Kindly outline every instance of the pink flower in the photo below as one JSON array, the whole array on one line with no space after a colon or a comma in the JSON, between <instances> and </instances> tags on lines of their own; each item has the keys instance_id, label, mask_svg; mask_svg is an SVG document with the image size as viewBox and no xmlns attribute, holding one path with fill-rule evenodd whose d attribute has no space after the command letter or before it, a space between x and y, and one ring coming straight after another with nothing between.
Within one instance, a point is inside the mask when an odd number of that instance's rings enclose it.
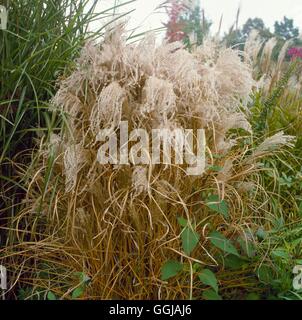
<instances>
[{"instance_id":1,"label":"pink flower","mask_svg":"<svg viewBox=\"0 0 302 320\"><path fill-rule=\"evenodd\" d=\"M293 47L288 50L288 54L293 60L297 58L298 58L302 59L302 47Z\"/></svg>"}]
</instances>

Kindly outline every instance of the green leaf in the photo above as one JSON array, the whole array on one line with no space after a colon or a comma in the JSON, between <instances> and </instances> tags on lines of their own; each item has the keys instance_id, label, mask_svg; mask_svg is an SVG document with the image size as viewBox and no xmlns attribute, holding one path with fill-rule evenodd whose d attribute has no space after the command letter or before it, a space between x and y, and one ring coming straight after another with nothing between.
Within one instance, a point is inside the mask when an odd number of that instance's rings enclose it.
<instances>
[{"instance_id":1,"label":"green leaf","mask_svg":"<svg viewBox=\"0 0 302 320\"><path fill-rule=\"evenodd\" d=\"M183 267L183 265L177 261L173 260L170 260L166 262L161 269L161 279L164 281L169 279L175 276L180 272L182 271Z\"/></svg>"},{"instance_id":2,"label":"green leaf","mask_svg":"<svg viewBox=\"0 0 302 320\"><path fill-rule=\"evenodd\" d=\"M285 223L283 217L277 217L271 222L273 222L274 228L275 230L279 230L283 228Z\"/></svg>"},{"instance_id":3,"label":"green leaf","mask_svg":"<svg viewBox=\"0 0 302 320\"><path fill-rule=\"evenodd\" d=\"M50 300L57 300L57 298L55 294L53 292L49 291L48 291L47 295L47 299Z\"/></svg>"},{"instance_id":4,"label":"green leaf","mask_svg":"<svg viewBox=\"0 0 302 320\"><path fill-rule=\"evenodd\" d=\"M186 227L188 225L188 221L184 218L183 217L179 217L177 218L178 224L182 227Z\"/></svg>"},{"instance_id":5,"label":"green leaf","mask_svg":"<svg viewBox=\"0 0 302 320\"><path fill-rule=\"evenodd\" d=\"M204 284L212 287L217 294L218 291L218 285L217 280L215 275L212 271L208 269L204 269L198 276L199 276L200 281Z\"/></svg>"},{"instance_id":6,"label":"green leaf","mask_svg":"<svg viewBox=\"0 0 302 320\"><path fill-rule=\"evenodd\" d=\"M259 267L257 271L257 275L260 281L265 283L268 284L273 280L273 277L271 269L267 266L265 265L263 265Z\"/></svg>"},{"instance_id":7,"label":"green leaf","mask_svg":"<svg viewBox=\"0 0 302 320\"><path fill-rule=\"evenodd\" d=\"M229 216L229 210L228 203L224 200L220 200L218 195L212 195L207 199L206 203L207 207L216 212L223 215L226 218L230 217Z\"/></svg>"},{"instance_id":8,"label":"green leaf","mask_svg":"<svg viewBox=\"0 0 302 320\"><path fill-rule=\"evenodd\" d=\"M214 291L215 290L209 289L205 291L204 291L202 295L203 299L208 300L222 300L221 296Z\"/></svg>"},{"instance_id":9,"label":"green leaf","mask_svg":"<svg viewBox=\"0 0 302 320\"><path fill-rule=\"evenodd\" d=\"M92 279L83 272L76 272L76 274L79 278L80 282L84 284L88 284L91 280Z\"/></svg>"},{"instance_id":10,"label":"green leaf","mask_svg":"<svg viewBox=\"0 0 302 320\"><path fill-rule=\"evenodd\" d=\"M258 238L258 239L263 240L267 237L267 235L265 231L262 227L261 227L257 230L256 235Z\"/></svg>"},{"instance_id":11,"label":"green leaf","mask_svg":"<svg viewBox=\"0 0 302 320\"><path fill-rule=\"evenodd\" d=\"M235 255L239 257L240 256L237 250L225 236L220 233L216 231L213 232L209 234L211 235L209 235L211 243L216 247L227 253Z\"/></svg>"},{"instance_id":12,"label":"green leaf","mask_svg":"<svg viewBox=\"0 0 302 320\"><path fill-rule=\"evenodd\" d=\"M76 299L82 296L84 292L84 287L82 286L77 287L74 291L73 289L72 295L72 299Z\"/></svg>"},{"instance_id":13,"label":"green leaf","mask_svg":"<svg viewBox=\"0 0 302 320\"><path fill-rule=\"evenodd\" d=\"M193 269L194 273L199 272L202 268L202 266L198 263L194 263L193 265Z\"/></svg>"},{"instance_id":14,"label":"green leaf","mask_svg":"<svg viewBox=\"0 0 302 320\"><path fill-rule=\"evenodd\" d=\"M200 237L198 233L193 230L188 226L187 225L181 234L182 244L183 252L184 250L185 254L190 255L197 245L200 239Z\"/></svg>"},{"instance_id":15,"label":"green leaf","mask_svg":"<svg viewBox=\"0 0 302 320\"><path fill-rule=\"evenodd\" d=\"M238 239L238 243L239 243L242 250L245 255L250 258L255 254L255 249L253 243L252 244L251 240L247 240L240 237Z\"/></svg>"},{"instance_id":16,"label":"green leaf","mask_svg":"<svg viewBox=\"0 0 302 320\"><path fill-rule=\"evenodd\" d=\"M291 257L289 253L283 248L277 248L273 250L271 254L272 254L272 256L276 258L280 258L289 261Z\"/></svg>"},{"instance_id":17,"label":"green leaf","mask_svg":"<svg viewBox=\"0 0 302 320\"><path fill-rule=\"evenodd\" d=\"M235 255L228 255L224 260L225 267L232 270L241 270L248 266L247 262L245 261L241 258Z\"/></svg>"},{"instance_id":18,"label":"green leaf","mask_svg":"<svg viewBox=\"0 0 302 320\"><path fill-rule=\"evenodd\" d=\"M298 246L302 243L302 238L299 238L291 242L291 246L292 248L296 248Z\"/></svg>"},{"instance_id":19,"label":"green leaf","mask_svg":"<svg viewBox=\"0 0 302 320\"><path fill-rule=\"evenodd\" d=\"M84 284L89 284L91 282L91 278L85 274L84 273L82 278L83 279L81 279Z\"/></svg>"}]
</instances>

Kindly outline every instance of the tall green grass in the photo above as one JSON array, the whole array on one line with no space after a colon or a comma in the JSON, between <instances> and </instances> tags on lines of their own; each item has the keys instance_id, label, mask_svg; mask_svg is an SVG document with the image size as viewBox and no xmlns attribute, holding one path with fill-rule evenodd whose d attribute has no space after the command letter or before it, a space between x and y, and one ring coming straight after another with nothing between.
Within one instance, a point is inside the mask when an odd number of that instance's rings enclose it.
<instances>
[{"instance_id":1,"label":"tall green grass","mask_svg":"<svg viewBox=\"0 0 302 320\"><path fill-rule=\"evenodd\" d=\"M302 117L302 94L299 86L301 70L301 60L297 59L291 62L284 61L277 68L271 60L271 65L275 68L274 73L280 75L279 80L272 77L268 91L262 90L256 92L252 99L251 108L253 123L257 136L268 136L282 130L287 134L296 136L296 143L294 148L275 159L271 159L263 162L264 170L262 176L264 187L270 195L270 200L268 210L269 222L261 240L256 248L258 264L257 274L259 281L258 287L263 290L262 299L270 299L301 300L301 291L293 290L293 268L302 263L301 254L302 244L301 240L302 234L302 131L301 123Z\"/></svg>"},{"instance_id":2,"label":"tall green grass","mask_svg":"<svg viewBox=\"0 0 302 320\"><path fill-rule=\"evenodd\" d=\"M59 114L49 112L48 103L56 89L56 81L68 73L81 49L85 40L89 38L97 39L102 36L104 28L127 14L125 11L122 15L114 14L114 8L108 8L100 12L96 12L98 0L64 0L60 1L52 0L0 0L0 4L4 5L8 11L8 23L7 30L0 30L0 172L0 245L6 244L7 235L5 231L7 222L15 213L24 193L23 181L26 177L26 170L29 165L29 159L36 142L36 138L54 131L61 126L62 119ZM99 21L99 28L93 32L89 31L90 23ZM121 7L136 0L130 0L115 5ZM24 173L20 176L20 171Z\"/></svg>"}]
</instances>

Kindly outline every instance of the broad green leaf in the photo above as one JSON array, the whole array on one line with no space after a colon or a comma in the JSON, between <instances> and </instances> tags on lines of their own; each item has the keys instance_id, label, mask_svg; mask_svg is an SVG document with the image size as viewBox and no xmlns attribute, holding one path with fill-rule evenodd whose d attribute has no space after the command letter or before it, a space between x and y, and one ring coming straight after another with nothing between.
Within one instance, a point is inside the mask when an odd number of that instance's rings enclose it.
<instances>
[{"instance_id":1,"label":"broad green leaf","mask_svg":"<svg viewBox=\"0 0 302 320\"><path fill-rule=\"evenodd\" d=\"M180 272L182 271L183 267L183 265L177 261L174 260L170 260L166 262L161 269L161 279L165 281L175 276Z\"/></svg>"},{"instance_id":2,"label":"broad green leaf","mask_svg":"<svg viewBox=\"0 0 302 320\"><path fill-rule=\"evenodd\" d=\"M218 195L212 195L207 199L206 203L207 207L216 212L223 215L226 218L230 217L229 216L229 210L228 203L224 200L220 200Z\"/></svg>"},{"instance_id":3,"label":"broad green leaf","mask_svg":"<svg viewBox=\"0 0 302 320\"><path fill-rule=\"evenodd\" d=\"M47 299L50 300L57 300L57 298L55 294L53 292L49 291L48 291L47 295Z\"/></svg>"},{"instance_id":4,"label":"broad green leaf","mask_svg":"<svg viewBox=\"0 0 302 320\"><path fill-rule=\"evenodd\" d=\"M209 290L204 291L202 295L203 299L208 300L222 300L221 296L212 289L207 289Z\"/></svg>"},{"instance_id":5,"label":"broad green leaf","mask_svg":"<svg viewBox=\"0 0 302 320\"><path fill-rule=\"evenodd\" d=\"M265 265L263 265L259 267L257 271L257 275L260 281L269 284L273 279L272 270L267 266Z\"/></svg>"},{"instance_id":6,"label":"broad green leaf","mask_svg":"<svg viewBox=\"0 0 302 320\"><path fill-rule=\"evenodd\" d=\"M185 254L190 255L197 245L200 239L200 237L198 233L193 230L188 226L187 227L186 226L181 234L182 244L183 252L184 250Z\"/></svg>"},{"instance_id":7,"label":"broad green leaf","mask_svg":"<svg viewBox=\"0 0 302 320\"><path fill-rule=\"evenodd\" d=\"M79 286L79 287L74 290L73 289L72 295L72 299L76 299L82 296L84 292L84 288L83 286Z\"/></svg>"},{"instance_id":8,"label":"broad green leaf","mask_svg":"<svg viewBox=\"0 0 302 320\"><path fill-rule=\"evenodd\" d=\"M290 255L286 250L287 249L281 248L277 248L272 251L272 256L276 258L280 258L286 260L290 260L291 256Z\"/></svg>"},{"instance_id":9,"label":"broad green leaf","mask_svg":"<svg viewBox=\"0 0 302 320\"><path fill-rule=\"evenodd\" d=\"M248 266L247 262L241 258L235 255L228 255L224 260L225 267L232 270L239 270L243 269L247 266Z\"/></svg>"},{"instance_id":10,"label":"broad green leaf","mask_svg":"<svg viewBox=\"0 0 302 320\"><path fill-rule=\"evenodd\" d=\"M200 281L204 284L212 287L217 294L218 291L218 285L217 280L215 275L212 271L208 269L204 269L198 276L199 276Z\"/></svg>"},{"instance_id":11,"label":"broad green leaf","mask_svg":"<svg viewBox=\"0 0 302 320\"><path fill-rule=\"evenodd\" d=\"M184 218L182 217L178 217L177 220L178 220L178 224L182 227L186 227L188 225L188 221Z\"/></svg>"},{"instance_id":12,"label":"broad green leaf","mask_svg":"<svg viewBox=\"0 0 302 320\"><path fill-rule=\"evenodd\" d=\"M216 231L214 231L209 235L211 243L216 247L227 253L235 255L239 257L239 254L236 248L232 245L230 240L228 240L225 236L220 233Z\"/></svg>"},{"instance_id":13,"label":"broad green leaf","mask_svg":"<svg viewBox=\"0 0 302 320\"><path fill-rule=\"evenodd\" d=\"M90 282L91 280L92 279L83 272L75 272L75 275L79 278L80 282L86 284Z\"/></svg>"}]
</instances>

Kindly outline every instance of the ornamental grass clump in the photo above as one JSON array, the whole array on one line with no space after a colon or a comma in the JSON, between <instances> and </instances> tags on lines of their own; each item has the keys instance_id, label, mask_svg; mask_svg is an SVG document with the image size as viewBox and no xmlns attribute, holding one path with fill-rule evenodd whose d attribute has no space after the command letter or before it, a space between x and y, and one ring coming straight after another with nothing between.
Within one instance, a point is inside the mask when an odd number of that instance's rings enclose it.
<instances>
[{"instance_id":1,"label":"ornamental grass clump","mask_svg":"<svg viewBox=\"0 0 302 320\"><path fill-rule=\"evenodd\" d=\"M19 242L5 249L7 264L23 286L30 283L36 290L54 293L57 297L68 298L78 284L71 276L79 271L90 277L90 283L82 293L82 298L99 299L168 299L200 297L204 288L195 282L194 265L213 269L219 275L223 273L224 265L221 259L227 254L213 245L210 234L216 232L231 240L241 237L246 241L257 241L249 236L260 227L269 224L269 216L266 211L266 204L269 198L259 183L258 174L262 169L259 160L292 144L292 137L277 135L253 150L253 135L246 106L254 84L251 67L242 57L240 52L225 48L209 40L191 53L185 50L182 44L177 42L157 46L152 36L147 36L140 43L128 45L122 26L107 34L101 44L87 42L71 76L61 80L57 93L52 101L52 108L65 116L66 124L63 131L52 135L46 143L42 144L32 174L24 209L14 221L13 231ZM142 128L150 132L155 128L167 128L204 129L207 145L205 173L199 176L186 175L186 165L168 164L131 165L109 164L103 165L98 162L99 136L101 130L111 133L117 132L121 121L128 121L129 129ZM168 260L178 261L183 266L183 276L165 277L162 267ZM186 243L185 234L190 229L197 240ZM237 282L236 276L225 284L221 282L222 291Z\"/></svg>"}]
</instances>

